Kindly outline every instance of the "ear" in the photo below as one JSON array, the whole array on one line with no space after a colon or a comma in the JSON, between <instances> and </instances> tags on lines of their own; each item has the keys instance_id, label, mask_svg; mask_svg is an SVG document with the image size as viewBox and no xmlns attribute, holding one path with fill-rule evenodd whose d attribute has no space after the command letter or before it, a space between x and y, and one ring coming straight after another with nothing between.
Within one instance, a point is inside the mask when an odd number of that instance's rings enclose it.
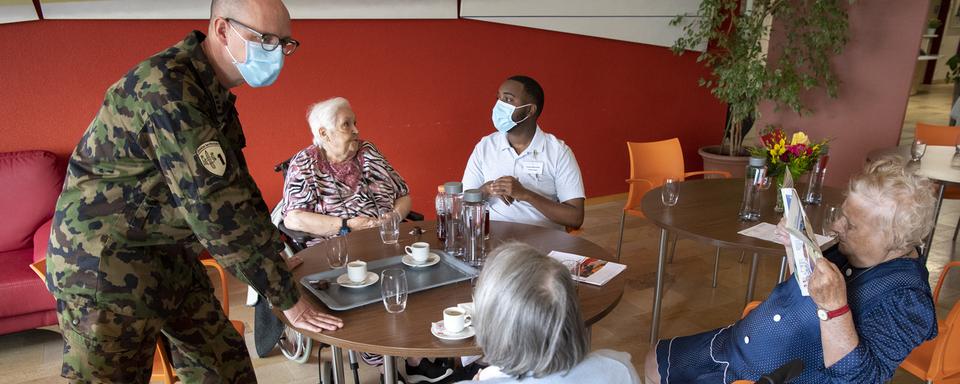
<instances>
[{"instance_id":1,"label":"ear","mask_svg":"<svg viewBox=\"0 0 960 384\"><path fill-rule=\"evenodd\" d=\"M528 106L529 111L528 112L528 116L533 117L538 113L538 106L535 104L531 103L529 107Z\"/></svg>"},{"instance_id":2,"label":"ear","mask_svg":"<svg viewBox=\"0 0 960 384\"><path fill-rule=\"evenodd\" d=\"M228 28L230 28L226 19L222 17L219 17L211 21L211 30L209 31L211 35L210 37L213 38L223 46L227 46L228 41L227 38Z\"/></svg>"}]
</instances>

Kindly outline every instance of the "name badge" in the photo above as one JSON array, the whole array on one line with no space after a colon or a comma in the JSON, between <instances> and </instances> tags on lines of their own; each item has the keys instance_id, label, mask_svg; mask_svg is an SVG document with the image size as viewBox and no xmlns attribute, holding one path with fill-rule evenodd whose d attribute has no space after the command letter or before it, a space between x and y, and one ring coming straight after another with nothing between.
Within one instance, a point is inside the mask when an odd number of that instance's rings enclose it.
<instances>
[{"instance_id":1,"label":"name badge","mask_svg":"<svg viewBox=\"0 0 960 384\"><path fill-rule=\"evenodd\" d=\"M535 175L542 175L544 166L544 163L539 161L522 161L521 164L524 173Z\"/></svg>"}]
</instances>

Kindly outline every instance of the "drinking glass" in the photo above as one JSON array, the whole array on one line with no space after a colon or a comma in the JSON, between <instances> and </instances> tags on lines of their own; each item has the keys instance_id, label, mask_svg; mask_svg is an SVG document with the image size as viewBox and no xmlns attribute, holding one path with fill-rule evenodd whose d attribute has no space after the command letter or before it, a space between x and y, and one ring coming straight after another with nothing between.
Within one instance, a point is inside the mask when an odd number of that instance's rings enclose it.
<instances>
[{"instance_id":1,"label":"drinking glass","mask_svg":"<svg viewBox=\"0 0 960 384\"><path fill-rule=\"evenodd\" d=\"M408 293L407 282L404 269L393 268L382 271L380 279L382 299L387 312L392 313L399 313L404 311L406 306Z\"/></svg>"},{"instance_id":2,"label":"drinking glass","mask_svg":"<svg viewBox=\"0 0 960 384\"><path fill-rule=\"evenodd\" d=\"M824 208L823 218L821 226L821 231L824 236L832 237L837 235L836 231L833 228L833 223L838 219L840 211L838 207L833 205L830 205Z\"/></svg>"},{"instance_id":3,"label":"drinking glass","mask_svg":"<svg viewBox=\"0 0 960 384\"><path fill-rule=\"evenodd\" d=\"M399 215L396 211L390 210L382 212L379 218L380 226L380 235L384 244L397 244L399 237L399 221L400 223Z\"/></svg>"},{"instance_id":4,"label":"drinking glass","mask_svg":"<svg viewBox=\"0 0 960 384\"><path fill-rule=\"evenodd\" d=\"M913 161L919 161L923 156L925 152L927 145L925 142L917 138L912 144L911 149L911 157Z\"/></svg>"},{"instance_id":5,"label":"drinking glass","mask_svg":"<svg viewBox=\"0 0 960 384\"><path fill-rule=\"evenodd\" d=\"M767 176L762 179L762 181L760 185L760 190L764 191L769 189L770 187L774 182L774 178L770 176Z\"/></svg>"},{"instance_id":6,"label":"drinking glass","mask_svg":"<svg viewBox=\"0 0 960 384\"><path fill-rule=\"evenodd\" d=\"M679 196L679 183L678 179L666 178L661 189L661 196L663 204L667 206L673 206L677 203Z\"/></svg>"},{"instance_id":7,"label":"drinking glass","mask_svg":"<svg viewBox=\"0 0 960 384\"><path fill-rule=\"evenodd\" d=\"M328 247L327 249L326 258L331 269L339 269L344 267L348 261L349 257L348 256L347 242L344 236L338 236L329 239L323 243Z\"/></svg>"}]
</instances>

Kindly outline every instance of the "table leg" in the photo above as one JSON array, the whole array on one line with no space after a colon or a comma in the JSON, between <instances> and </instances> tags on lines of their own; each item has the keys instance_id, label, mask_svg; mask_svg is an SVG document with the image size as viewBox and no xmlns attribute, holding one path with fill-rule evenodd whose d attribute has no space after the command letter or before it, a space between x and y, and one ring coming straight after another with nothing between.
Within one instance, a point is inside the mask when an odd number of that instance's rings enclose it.
<instances>
[{"instance_id":1,"label":"table leg","mask_svg":"<svg viewBox=\"0 0 960 384\"><path fill-rule=\"evenodd\" d=\"M752 300L754 291L756 276L758 267L759 259L759 255L754 252L753 256L749 278L747 290L745 303L748 303Z\"/></svg>"},{"instance_id":2,"label":"table leg","mask_svg":"<svg viewBox=\"0 0 960 384\"><path fill-rule=\"evenodd\" d=\"M592 325L587 325L586 328L587 344L588 350L592 350Z\"/></svg>"},{"instance_id":3,"label":"table leg","mask_svg":"<svg viewBox=\"0 0 960 384\"><path fill-rule=\"evenodd\" d=\"M787 264L788 260L785 254L782 258L781 263L778 282L779 283L783 282L785 280L787 272Z\"/></svg>"},{"instance_id":4,"label":"table leg","mask_svg":"<svg viewBox=\"0 0 960 384\"><path fill-rule=\"evenodd\" d=\"M933 240L939 214L942 204L945 188L945 183L940 182L939 185L937 203L934 214L934 225L932 230L928 237L924 243L924 248L921 256L921 263L925 265L929 253L932 246L932 240Z\"/></svg>"},{"instance_id":5,"label":"table leg","mask_svg":"<svg viewBox=\"0 0 960 384\"><path fill-rule=\"evenodd\" d=\"M663 284L664 265L666 260L667 240L668 233L666 229L661 229L658 258L656 279L656 283L652 315L650 342L651 345L655 344L658 339L658 334Z\"/></svg>"},{"instance_id":6,"label":"table leg","mask_svg":"<svg viewBox=\"0 0 960 384\"><path fill-rule=\"evenodd\" d=\"M333 378L335 384L345 384L343 360L342 351L340 347L331 345L332 361Z\"/></svg>"},{"instance_id":7,"label":"table leg","mask_svg":"<svg viewBox=\"0 0 960 384\"><path fill-rule=\"evenodd\" d=\"M719 263L721 248L717 247L715 256L715 260L712 279L712 288L716 288L717 286L718 274Z\"/></svg>"},{"instance_id":8,"label":"table leg","mask_svg":"<svg viewBox=\"0 0 960 384\"><path fill-rule=\"evenodd\" d=\"M396 369L393 356L383 355L384 363L384 380L386 384L397 384Z\"/></svg>"}]
</instances>

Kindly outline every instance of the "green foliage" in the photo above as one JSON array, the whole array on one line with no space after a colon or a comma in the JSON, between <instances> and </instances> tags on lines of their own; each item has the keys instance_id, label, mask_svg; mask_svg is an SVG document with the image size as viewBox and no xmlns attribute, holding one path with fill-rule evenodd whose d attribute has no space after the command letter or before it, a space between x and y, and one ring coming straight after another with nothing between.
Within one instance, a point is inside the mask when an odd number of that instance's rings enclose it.
<instances>
[{"instance_id":1,"label":"green foliage","mask_svg":"<svg viewBox=\"0 0 960 384\"><path fill-rule=\"evenodd\" d=\"M928 26L927 24L928 29L935 29L939 28L942 24L942 22L937 18L932 18L928 20Z\"/></svg>"},{"instance_id":2,"label":"green foliage","mask_svg":"<svg viewBox=\"0 0 960 384\"><path fill-rule=\"evenodd\" d=\"M801 114L811 112L801 101L802 93L821 85L831 97L836 97L839 83L832 69L830 58L840 53L847 41L848 17L842 0L753 0L751 9L743 13L737 8L741 0L702 0L697 15L680 15L671 20L671 25L683 25L683 34L671 48L677 55L709 42L709 49L699 54L697 59L712 70L711 77L699 79L699 84L710 89L713 95L730 106L730 117L736 131L746 117L758 118L757 105L764 100L774 101L778 109L785 106ZM781 54L769 63L760 43L769 40L768 17L772 17L776 26L784 28L782 46L769 48ZM739 132L725 133L725 139L730 138L732 152L740 152Z\"/></svg>"},{"instance_id":3,"label":"green foliage","mask_svg":"<svg viewBox=\"0 0 960 384\"><path fill-rule=\"evenodd\" d=\"M948 58L947 65L949 70L946 76L947 82L951 83L955 83L960 82L960 55L956 54L949 59Z\"/></svg>"}]
</instances>

